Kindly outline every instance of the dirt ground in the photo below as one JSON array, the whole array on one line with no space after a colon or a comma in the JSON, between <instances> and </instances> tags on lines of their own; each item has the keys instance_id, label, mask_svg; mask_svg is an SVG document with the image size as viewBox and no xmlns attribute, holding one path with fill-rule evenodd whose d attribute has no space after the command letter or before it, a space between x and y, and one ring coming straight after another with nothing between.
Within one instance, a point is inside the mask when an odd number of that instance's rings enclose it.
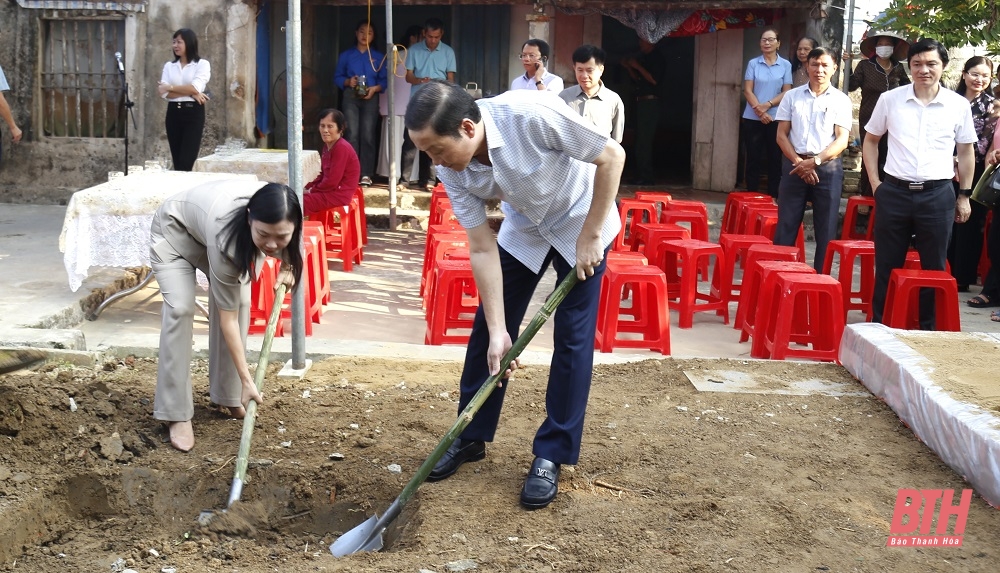
<instances>
[{"instance_id":1,"label":"dirt ground","mask_svg":"<svg viewBox=\"0 0 1000 573\"><path fill-rule=\"evenodd\" d=\"M326 548L339 535L390 503L455 419L459 364L367 359L331 359L316 363L304 381L290 381L269 375L251 452L251 468L242 503L202 527L195 522L200 510L221 508L227 499L242 424L208 408L205 364L196 366L196 448L185 455L169 448L163 428L150 417L156 362L129 358L95 370L56 365L0 377L0 568L18 571L254 572L275 571L457 571L474 566L480 571L738 571L742 572L855 571L983 572L1000 570L1000 513L975 497L961 548L886 548L885 544L898 488L960 489L968 486L919 441L882 402L872 397L697 392L683 372L728 368L789 381L817 378L862 387L837 365L670 359L596 368L580 465L564 468L558 497L548 508L530 513L518 507L518 494L531 458L531 439L544 414L545 367L519 370L507 396L501 427L485 461L467 465L447 481L424 484L398 522L397 538L386 551L334 559Z\"/></svg>"}]
</instances>

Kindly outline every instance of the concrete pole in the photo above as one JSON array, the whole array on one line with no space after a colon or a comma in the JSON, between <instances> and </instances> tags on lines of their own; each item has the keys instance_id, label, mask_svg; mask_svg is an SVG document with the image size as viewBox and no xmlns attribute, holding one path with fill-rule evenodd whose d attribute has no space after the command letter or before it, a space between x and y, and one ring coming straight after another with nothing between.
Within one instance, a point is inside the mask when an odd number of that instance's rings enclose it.
<instances>
[{"instance_id":1,"label":"concrete pole","mask_svg":"<svg viewBox=\"0 0 1000 573\"><path fill-rule=\"evenodd\" d=\"M389 180L388 184L389 198L389 230L396 230L396 205L397 199L396 194L397 180L396 165L400 159L397 153L396 139L394 127L394 88L395 72L394 65L397 53L393 38L392 0L386 0L386 36L387 47L386 54L387 58L385 64L387 72L387 121L389 152Z\"/></svg>"},{"instance_id":2,"label":"concrete pole","mask_svg":"<svg viewBox=\"0 0 1000 573\"><path fill-rule=\"evenodd\" d=\"M300 0L289 0L286 28L288 125L288 158L290 187L294 190L301 205L303 192L302 137L303 118L302 113L301 42L301 15ZM305 312L304 289L299 285L292 292L292 351L291 366L295 371L307 369L304 346L305 330ZM281 304L282 300L274 303Z\"/></svg>"}]
</instances>

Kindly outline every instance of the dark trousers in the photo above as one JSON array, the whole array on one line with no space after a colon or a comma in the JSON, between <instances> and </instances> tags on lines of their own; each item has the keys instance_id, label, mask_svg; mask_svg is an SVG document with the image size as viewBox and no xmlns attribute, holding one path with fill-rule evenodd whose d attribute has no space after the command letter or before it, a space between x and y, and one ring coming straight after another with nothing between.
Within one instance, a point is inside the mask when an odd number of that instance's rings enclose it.
<instances>
[{"instance_id":1,"label":"dark trousers","mask_svg":"<svg viewBox=\"0 0 1000 573\"><path fill-rule=\"evenodd\" d=\"M884 180L885 176L885 165L888 153L888 135L884 135L879 141L878 148L879 152L878 159L878 166L879 180ZM862 196L871 197L873 194L864 161L862 159L861 168L861 176L859 180L858 191ZM865 130L862 128L859 130L862 146L866 136Z\"/></svg>"},{"instance_id":2,"label":"dark trousers","mask_svg":"<svg viewBox=\"0 0 1000 573\"><path fill-rule=\"evenodd\" d=\"M779 184L782 177L782 153L776 142L777 129L778 121L772 121L766 125L760 121L744 119L747 155L746 164L746 190L751 191L759 191L760 176L766 172L768 184L767 192L774 198L778 197Z\"/></svg>"},{"instance_id":3,"label":"dark trousers","mask_svg":"<svg viewBox=\"0 0 1000 573\"><path fill-rule=\"evenodd\" d=\"M401 153L402 172L408 176L411 172L414 159L419 161L418 180L418 184L422 186L429 182L431 175L431 161L429 155L417 149L409 136L408 130L404 129L404 138Z\"/></svg>"},{"instance_id":4,"label":"dark trousers","mask_svg":"<svg viewBox=\"0 0 1000 573\"><path fill-rule=\"evenodd\" d=\"M168 102L168 108L165 121L167 138L175 171L191 171L199 153L205 122L205 110L204 106L195 102Z\"/></svg>"},{"instance_id":5,"label":"dark trousers","mask_svg":"<svg viewBox=\"0 0 1000 573\"><path fill-rule=\"evenodd\" d=\"M983 281L983 287L981 293L992 301L1000 299L1000 207L993 207L993 219L986 240L987 253L991 263L989 271Z\"/></svg>"},{"instance_id":6,"label":"dark trousers","mask_svg":"<svg viewBox=\"0 0 1000 573\"><path fill-rule=\"evenodd\" d=\"M554 345L546 396L546 417L534 439L533 454L559 464L576 464L579 458L585 413L592 375L595 330L602 276L606 266L603 261L595 270L594 275L577 284L558 307L554 317L553 341ZM533 272L500 247L500 261L503 277L504 308L507 330L513 342L516 338L527 308L541 277L551 261L557 273L557 284L570 272L575 272L575 267L551 249L540 273ZM461 379L460 413L489 376L487 362L489 334L481 305L476 314ZM461 439L493 441L506 390L511 383L518 383L516 375L493 392L461 435Z\"/></svg>"},{"instance_id":7,"label":"dark trousers","mask_svg":"<svg viewBox=\"0 0 1000 573\"><path fill-rule=\"evenodd\" d=\"M958 285L966 286L977 284L978 264L982 253L983 243L983 230L987 213L989 209L980 203L970 200L971 206L971 216L965 223L953 222L952 236L948 249L948 260L950 264L952 274L956 279ZM975 167L975 174L973 182L973 188L985 171L985 163L977 163ZM953 186L957 200L959 185L956 181Z\"/></svg>"},{"instance_id":8,"label":"dark trousers","mask_svg":"<svg viewBox=\"0 0 1000 573\"><path fill-rule=\"evenodd\" d=\"M655 97L647 97L636 101L636 111L638 119L635 139L634 152L636 160L637 179L650 182L655 181L657 175L653 160L654 144L661 112L661 101Z\"/></svg>"},{"instance_id":9,"label":"dark trousers","mask_svg":"<svg viewBox=\"0 0 1000 573\"><path fill-rule=\"evenodd\" d=\"M780 181L778 200L778 221L775 232L774 244L794 247L805 210L806 202L811 201L813 205L813 220L816 244L816 248L813 266L817 272L822 272L828 242L836 237L840 200L843 184L843 170L840 158L835 158L815 169L819 179L819 184L809 185L796 175L787 175L792 169L791 161L784 157L781 164L784 175Z\"/></svg>"},{"instance_id":10,"label":"dark trousers","mask_svg":"<svg viewBox=\"0 0 1000 573\"><path fill-rule=\"evenodd\" d=\"M345 137L352 146L359 158L361 177L372 177L378 152L379 138L379 117L378 96L365 100L356 96L354 90L345 90L342 105L347 127Z\"/></svg>"},{"instance_id":11,"label":"dark trousers","mask_svg":"<svg viewBox=\"0 0 1000 573\"><path fill-rule=\"evenodd\" d=\"M955 198L953 188L949 181L921 190L912 191L885 181L877 188L874 196L876 204L874 230L875 258L875 281L872 304L874 322L882 322L887 288L892 270L903 267L912 236L920 258L922 268L926 270L945 270L947 247L955 214ZM920 329L934 331L935 323L934 291L930 289L920 289Z\"/></svg>"}]
</instances>

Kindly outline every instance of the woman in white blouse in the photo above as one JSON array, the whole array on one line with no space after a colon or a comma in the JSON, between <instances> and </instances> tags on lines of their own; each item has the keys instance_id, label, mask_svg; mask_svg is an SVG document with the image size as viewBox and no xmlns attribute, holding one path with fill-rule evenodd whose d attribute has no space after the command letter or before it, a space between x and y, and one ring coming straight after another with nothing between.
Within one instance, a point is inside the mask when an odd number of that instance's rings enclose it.
<instances>
[{"instance_id":1,"label":"woman in white blouse","mask_svg":"<svg viewBox=\"0 0 1000 573\"><path fill-rule=\"evenodd\" d=\"M166 131L173 162L173 168L177 171L191 171L199 152L205 121L205 104L209 98L204 92L211 75L209 60L199 57L197 37L193 31L187 28L178 30L173 36L172 45L174 60L164 65L158 88L160 95L169 102L166 118Z\"/></svg>"}]
</instances>

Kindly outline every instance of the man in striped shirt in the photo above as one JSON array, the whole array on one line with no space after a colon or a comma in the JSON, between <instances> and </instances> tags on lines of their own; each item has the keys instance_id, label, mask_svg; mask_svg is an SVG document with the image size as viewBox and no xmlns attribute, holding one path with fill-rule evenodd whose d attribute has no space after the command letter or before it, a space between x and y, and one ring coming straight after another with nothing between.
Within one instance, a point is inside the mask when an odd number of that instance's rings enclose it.
<instances>
[{"instance_id":1,"label":"man in striped shirt","mask_svg":"<svg viewBox=\"0 0 1000 573\"><path fill-rule=\"evenodd\" d=\"M521 493L521 504L531 510L547 506L556 495L560 465L578 462L585 412L591 380L594 338L605 253L621 226L614 204L626 155L619 144L588 125L554 94L516 90L475 102L462 88L445 82L431 82L410 100L404 122L415 145L430 155L447 190L455 215L468 233L472 266L481 300L470 339L461 382L460 412L488 377L498 372L500 360L515 339L534 290L549 264L555 268L559 282L572 271L582 280L569 294L555 314L554 347L546 400L546 418L535 435L533 450L535 458ZM430 474L430 481L448 478L465 462L484 458L486 441L493 441L506 385L496 390ZM505 218L496 240L486 218L486 200L500 197Z\"/></svg>"}]
</instances>

